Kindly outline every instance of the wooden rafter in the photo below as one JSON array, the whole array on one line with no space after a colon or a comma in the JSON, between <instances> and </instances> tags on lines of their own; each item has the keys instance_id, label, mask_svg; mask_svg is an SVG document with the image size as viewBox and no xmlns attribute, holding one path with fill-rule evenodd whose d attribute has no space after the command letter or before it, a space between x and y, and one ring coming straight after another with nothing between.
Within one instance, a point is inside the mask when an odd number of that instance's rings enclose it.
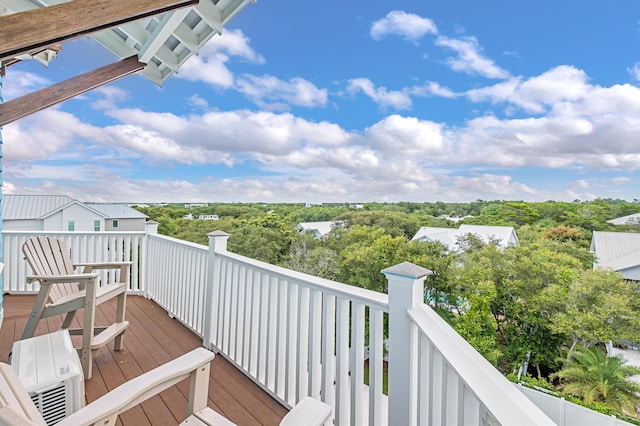
<instances>
[{"instance_id":1,"label":"wooden rafter","mask_svg":"<svg viewBox=\"0 0 640 426\"><path fill-rule=\"evenodd\" d=\"M146 17L197 4L197 0L74 0L67 2L8 15L0 16L0 61L23 53L40 49L49 45L92 33Z\"/></svg>"},{"instance_id":2,"label":"wooden rafter","mask_svg":"<svg viewBox=\"0 0 640 426\"><path fill-rule=\"evenodd\" d=\"M132 56L81 75L1 104L0 105L0 127L21 118L79 95L93 89L131 74L143 69L146 65L138 61L137 56Z\"/></svg>"}]
</instances>

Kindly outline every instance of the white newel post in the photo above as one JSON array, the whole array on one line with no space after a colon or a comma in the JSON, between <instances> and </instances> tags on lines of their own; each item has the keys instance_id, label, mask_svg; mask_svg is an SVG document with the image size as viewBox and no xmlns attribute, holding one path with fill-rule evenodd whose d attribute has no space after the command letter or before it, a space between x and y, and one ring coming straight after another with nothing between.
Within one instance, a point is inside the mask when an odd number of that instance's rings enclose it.
<instances>
[{"instance_id":1,"label":"white newel post","mask_svg":"<svg viewBox=\"0 0 640 426\"><path fill-rule=\"evenodd\" d=\"M408 315L407 310L424 301L423 283L425 278L434 272L408 262L402 263L382 270L388 281L389 309L388 366L388 381L389 425L416 425L418 421L415 417L417 400L417 377L411 377L411 364L416 358L411 356L411 348L416 348L416 341L417 337L412 323Z\"/></svg>"},{"instance_id":2,"label":"white newel post","mask_svg":"<svg viewBox=\"0 0 640 426\"><path fill-rule=\"evenodd\" d=\"M227 249L227 242L230 235L222 231L218 230L207 234L209 241L206 282L205 301L205 317L203 335L203 346L209 349L213 349L212 345L216 343L217 339L215 335L217 331L217 316L220 281L220 272L216 266L216 252L225 252Z\"/></svg>"}]
</instances>

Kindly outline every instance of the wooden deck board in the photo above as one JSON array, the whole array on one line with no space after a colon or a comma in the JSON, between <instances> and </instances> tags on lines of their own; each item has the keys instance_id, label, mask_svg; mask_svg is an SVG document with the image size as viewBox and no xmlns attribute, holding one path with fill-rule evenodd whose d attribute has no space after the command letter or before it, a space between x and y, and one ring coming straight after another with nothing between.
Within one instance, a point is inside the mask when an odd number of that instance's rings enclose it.
<instances>
[{"instance_id":1,"label":"wooden deck board","mask_svg":"<svg viewBox=\"0 0 640 426\"><path fill-rule=\"evenodd\" d=\"M113 341L98 351L94 361L93 379L85 381L85 394L87 402L91 402L124 382L202 345L200 338L178 321L169 317L166 311L152 301L140 296L128 296L126 320L131 323L124 336L124 350L113 352ZM219 354L212 363L209 387L209 406L239 425L277 425L288 410L272 398ZM189 388L187 379L155 397L121 415L118 421L119 425L174 425L185 418ZM5 318L0 331L0 361L7 362L14 340L19 340L36 296L4 295ZM107 325L107 319L115 316L115 300L100 305L97 310L96 325ZM49 318L38 325L36 335L57 330L62 322L62 316ZM82 318L77 315L71 327L79 327ZM75 344L80 336L72 336Z\"/></svg>"}]
</instances>

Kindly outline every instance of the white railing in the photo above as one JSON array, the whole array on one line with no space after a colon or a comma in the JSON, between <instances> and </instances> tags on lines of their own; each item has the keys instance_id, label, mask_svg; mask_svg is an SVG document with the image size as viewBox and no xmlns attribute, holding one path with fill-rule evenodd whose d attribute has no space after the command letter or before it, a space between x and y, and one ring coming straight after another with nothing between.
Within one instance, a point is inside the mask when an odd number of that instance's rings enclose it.
<instances>
[{"instance_id":1,"label":"white railing","mask_svg":"<svg viewBox=\"0 0 640 426\"><path fill-rule=\"evenodd\" d=\"M207 271L208 247L186 241L155 234L148 237L145 264L146 295L151 298L162 307L173 317L179 320L201 337L203 336L204 321L205 291Z\"/></svg>"},{"instance_id":2,"label":"white railing","mask_svg":"<svg viewBox=\"0 0 640 426\"><path fill-rule=\"evenodd\" d=\"M415 415L419 424L496 425L551 425L555 424L521 393L513 391L513 385L479 353L473 348L427 305L417 305L408 312L414 322L417 333L416 343L411 352L415 358L412 363L412 373L417 379Z\"/></svg>"},{"instance_id":3,"label":"white railing","mask_svg":"<svg viewBox=\"0 0 640 426\"><path fill-rule=\"evenodd\" d=\"M214 273L212 278L209 310L212 320L205 336L205 342L222 353L239 368L286 405L293 406L303 397L308 395L321 399L334 407L334 425L387 424L383 391L383 318L388 309L388 299L386 295L293 271L241 256L226 251L226 233L212 236L210 251ZM369 386L365 386L365 349L369 347Z\"/></svg>"},{"instance_id":4,"label":"white railing","mask_svg":"<svg viewBox=\"0 0 640 426\"><path fill-rule=\"evenodd\" d=\"M38 289L26 285L27 267L21 252L22 242L34 235L52 235L64 239L71 249L73 261L112 260L131 260L133 264L131 281L133 290L151 298L202 337L204 345L218 351L278 400L291 407L308 394L329 403L334 409L333 425L383 424L422 425L456 424L461 425L548 425L555 424L509 382L443 320L423 302L423 281L430 271L407 263L383 270L389 281L389 295L379 293L296 272L226 251L227 234L219 232L209 234L209 247L159 235L138 233L41 233L4 231L3 238L5 260L4 283L7 292L32 292ZM385 326L389 328L388 351L389 398L383 394ZM365 364L369 365L369 386L365 386ZM590 413L572 415L582 419Z\"/></svg>"},{"instance_id":5,"label":"white railing","mask_svg":"<svg viewBox=\"0 0 640 426\"><path fill-rule=\"evenodd\" d=\"M125 232L121 233L109 232L96 232L92 233L76 232L49 232L27 231L2 231L2 237L4 262L6 266L3 275L3 291L11 293L28 293L37 292L39 288L38 282L27 284L26 277L31 273L22 253L22 246L26 240L34 236L51 236L64 240L71 252L71 258L73 262L113 261L132 261L130 284L129 290L134 293L142 294L145 290L144 270L141 266L141 260L146 258L144 248L146 236L145 232ZM107 271L95 271L102 274L102 281L105 283Z\"/></svg>"}]
</instances>

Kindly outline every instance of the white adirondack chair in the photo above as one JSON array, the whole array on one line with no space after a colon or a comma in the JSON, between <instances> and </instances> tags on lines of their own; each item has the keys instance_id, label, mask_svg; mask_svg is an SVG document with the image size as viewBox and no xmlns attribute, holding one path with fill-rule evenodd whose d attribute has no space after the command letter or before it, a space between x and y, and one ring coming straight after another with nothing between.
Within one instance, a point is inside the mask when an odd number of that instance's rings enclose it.
<instances>
[{"instance_id":1,"label":"white adirondack chair","mask_svg":"<svg viewBox=\"0 0 640 426\"><path fill-rule=\"evenodd\" d=\"M123 341L123 335L129 324L125 319L126 297L131 262L113 262L73 264L64 241L49 237L34 237L25 242L22 248L25 257L33 272L28 278L28 282L40 282L40 289L31 314L23 332L22 339L33 337L38 323L41 319L60 314L66 314L61 328L68 329L77 311L84 308L82 328L69 329L70 334L82 335L82 346L78 349L85 379L90 379L92 375L92 361L96 351L114 338L114 350L121 350ZM95 310L96 306L114 297L118 297L115 321L109 327L95 327ZM99 274L93 271L97 269L119 269L119 281L99 287ZM82 273L76 273L76 267L83 267Z\"/></svg>"},{"instance_id":2,"label":"white adirondack chair","mask_svg":"<svg viewBox=\"0 0 640 426\"><path fill-rule=\"evenodd\" d=\"M213 410L207 407L210 364L215 354L201 347L190 352L129 381L123 384L59 422L57 426L114 425L119 414L135 406L190 376L190 385L189 400L183 425L204 425L227 426L235 424ZM0 424L10 426L46 425L44 420L11 366L0 362ZM332 410L330 406L307 396L282 419L281 426L320 426L330 417Z\"/></svg>"}]
</instances>

